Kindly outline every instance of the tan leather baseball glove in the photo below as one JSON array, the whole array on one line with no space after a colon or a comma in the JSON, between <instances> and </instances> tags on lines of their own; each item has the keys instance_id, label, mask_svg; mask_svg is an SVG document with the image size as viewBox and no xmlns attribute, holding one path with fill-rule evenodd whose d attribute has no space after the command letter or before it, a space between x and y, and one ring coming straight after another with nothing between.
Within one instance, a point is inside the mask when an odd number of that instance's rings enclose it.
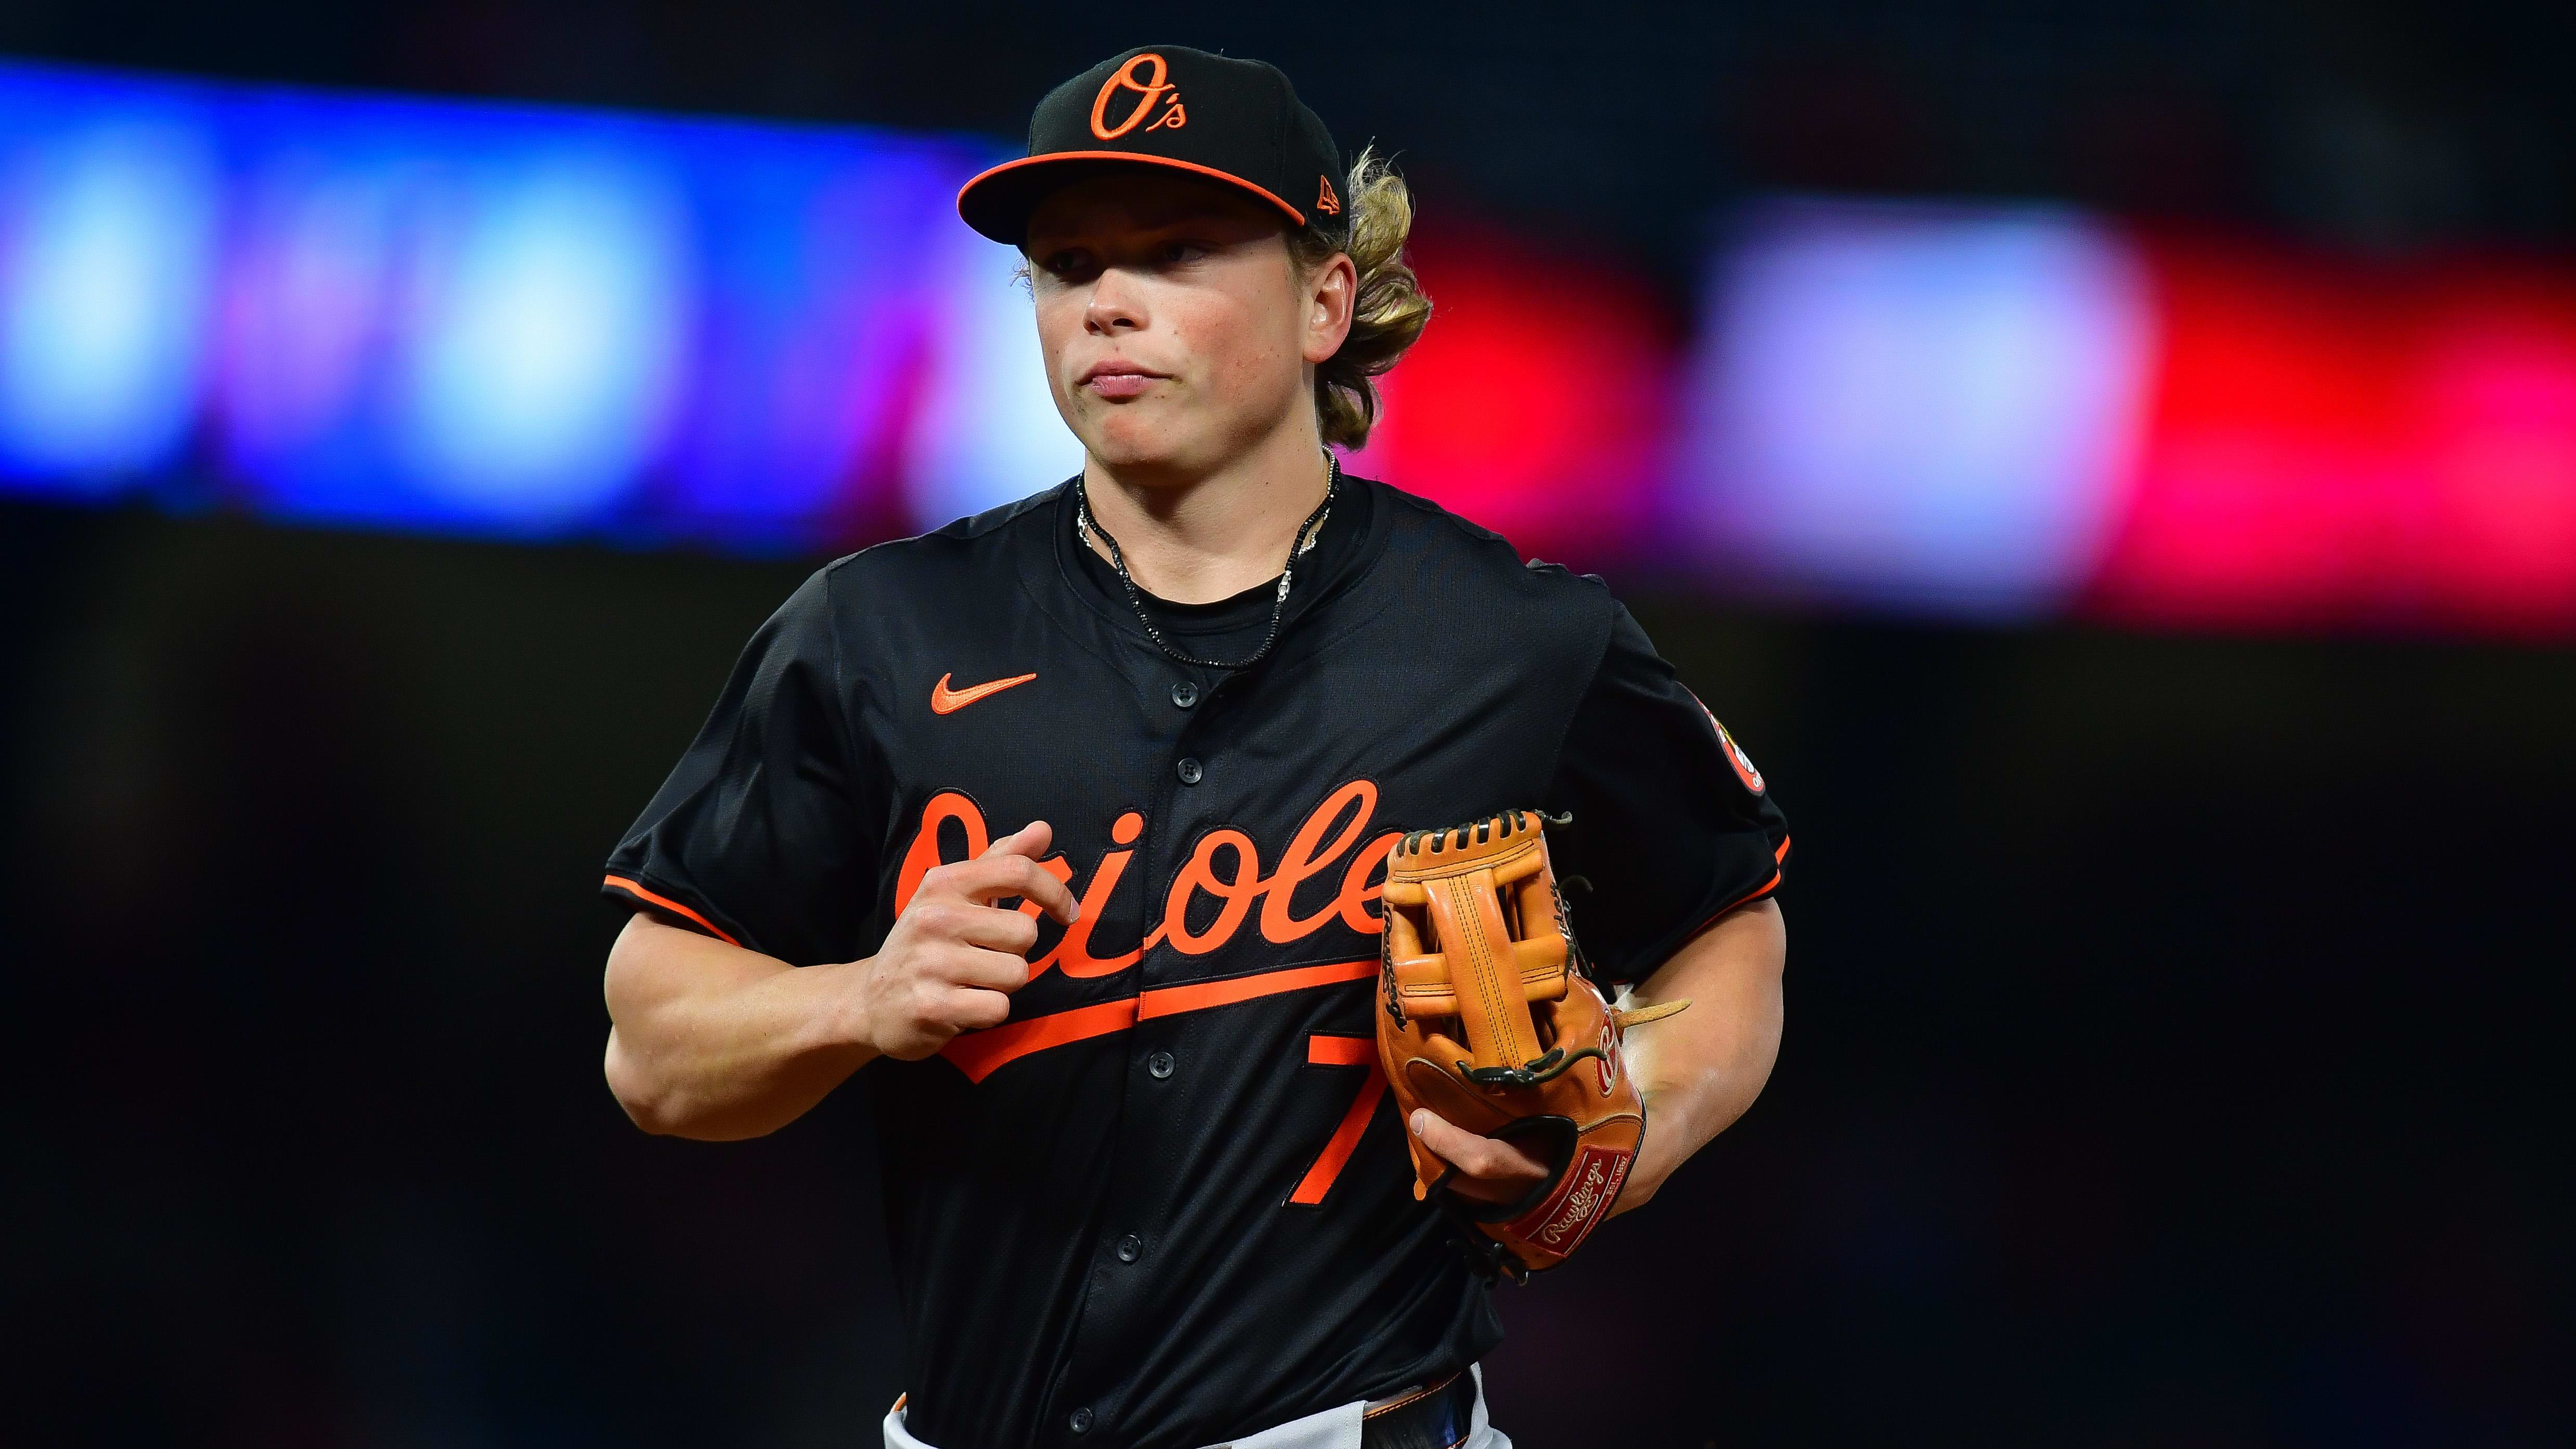
<instances>
[{"instance_id":1,"label":"tan leather baseball glove","mask_svg":"<svg viewBox=\"0 0 2576 1449\"><path fill-rule=\"evenodd\" d=\"M1466 1225L1481 1263L1516 1280L1564 1261L1609 1214L1643 1138L1645 1106L1622 1058L1624 1028L1681 1011L1688 1000L1625 1013L1610 1009L1574 944L1537 811L1515 810L1454 829L1409 833L1390 854L1384 893L1382 996L1376 1034L1381 1061L1404 1119L1421 1106L1470 1131L1512 1141L1550 1165L1549 1176L1518 1201L1500 1206L1470 1201L1446 1191L1451 1171L1408 1130L1418 1197L1433 1201Z\"/></svg>"}]
</instances>

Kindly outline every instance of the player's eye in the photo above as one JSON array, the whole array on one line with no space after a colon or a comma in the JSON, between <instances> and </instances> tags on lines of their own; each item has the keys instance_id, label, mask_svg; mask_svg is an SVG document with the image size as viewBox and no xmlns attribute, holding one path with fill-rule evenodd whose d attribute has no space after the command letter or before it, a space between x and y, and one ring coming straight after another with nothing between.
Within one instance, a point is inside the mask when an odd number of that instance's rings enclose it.
<instances>
[{"instance_id":1,"label":"player's eye","mask_svg":"<svg viewBox=\"0 0 2576 1449\"><path fill-rule=\"evenodd\" d=\"M1183 239L1175 239L1162 243L1157 249L1157 258L1163 265L1181 265L1196 261L1207 255L1209 249L1204 243Z\"/></svg>"},{"instance_id":2,"label":"player's eye","mask_svg":"<svg viewBox=\"0 0 2576 1449\"><path fill-rule=\"evenodd\" d=\"M1061 280L1079 280L1097 270L1097 260L1086 250L1079 248L1066 248L1042 254L1036 263L1037 269L1050 277Z\"/></svg>"}]
</instances>

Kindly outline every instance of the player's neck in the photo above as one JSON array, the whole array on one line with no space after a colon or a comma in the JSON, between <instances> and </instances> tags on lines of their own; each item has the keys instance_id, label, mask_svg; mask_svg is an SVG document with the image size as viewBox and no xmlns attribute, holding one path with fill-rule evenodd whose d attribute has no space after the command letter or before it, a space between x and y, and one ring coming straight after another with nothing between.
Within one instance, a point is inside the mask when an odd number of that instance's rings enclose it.
<instances>
[{"instance_id":1,"label":"player's neck","mask_svg":"<svg viewBox=\"0 0 2576 1449\"><path fill-rule=\"evenodd\" d=\"M1131 576L1144 591L1175 603L1204 603L1229 598L1279 575L1297 531L1324 496L1329 472L1311 423L1281 429L1215 469L1175 479L1169 472L1109 467L1095 457L1086 460L1085 486L1093 516L1117 541Z\"/></svg>"}]
</instances>

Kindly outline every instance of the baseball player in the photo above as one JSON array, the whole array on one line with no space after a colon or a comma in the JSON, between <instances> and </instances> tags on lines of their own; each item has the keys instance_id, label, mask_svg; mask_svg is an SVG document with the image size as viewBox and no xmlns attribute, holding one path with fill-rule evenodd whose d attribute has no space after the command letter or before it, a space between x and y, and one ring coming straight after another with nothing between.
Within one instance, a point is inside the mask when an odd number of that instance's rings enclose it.
<instances>
[{"instance_id":1,"label":"baseball player","mask_svg":"<svg viewBox=\"0 0 2576 1449\"><path fill-rule=\"evenodd\" d=\"M1378 407L1372 384L1420 334L1431 309L1401 259L1412 206L1402 182L1367 152L1346 168L1326 128L1273 66L1166 45L1122 52L1052 91L1034 111L1028 155L973 178L957 199L965 224L1024 253L1042 366L1085 459L1080 474L994 512L841 559L812 576L752 638L699 735L610 859L605 891L632 914L607 963L608 1083L645 1130L711 1140L770 1133L856 1075L873 1104L906 1337L905 1386L883 1438L907 1449L1492 1446L1476 1362L1500 1341L1489 1272L1439 1205L1522 1203L1558 1170L1525 1140L1468 1129L1426 1108L1400 1117L1375 1045L1388 858L1406 834L1525 807L1543 818L1579 942L1632 1021L1624 1056L1651 1126L1612 1198L1631 1209L1751 1103L1777 1053L1785 935L1773 893L1789 839L1762 777L1598 579L1519 559L1505 540L1414 496L1342 472L1332 450L1362 445ZM1560 315L1562 386L1585 388L1583 318ZM1446 1169L1436 1203L1417 1199L1414 1146Z\"/></svg>"}]
</instances>

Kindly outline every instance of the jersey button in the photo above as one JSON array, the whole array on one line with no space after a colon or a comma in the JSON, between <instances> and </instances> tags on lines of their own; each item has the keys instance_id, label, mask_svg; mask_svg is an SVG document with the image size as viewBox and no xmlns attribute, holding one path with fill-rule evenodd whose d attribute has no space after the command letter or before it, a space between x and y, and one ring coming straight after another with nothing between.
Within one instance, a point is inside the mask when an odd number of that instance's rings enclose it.
<instances>
[{"instance_id":1,"label":"jersey button","mask_svg":"<svg viewBox=\"0 0 2576 1449\"><path fill-rule=\"evenodd\" d=\"M1204 773L1201 763L1196 758L1186 757L1178 761L1176 771L1179 781L1186 786L1194 786L1202 780Z\"/></svg>"},{"instance_id":2,"label":"jersey button","mask_svg":"<svg viewBox=\"0 0 2576 1449\"><path fill-rule=\"evenodd\" d=\"M1121 1262L1132 1264L1142 1256L1142 1241L1137 1235L1130 1234L1120 1238L1114 1251Z\"/></svg>"},{"instance_id":3,"label":"jersey button","mask_svg":"<svg viewBox=\"0 0 2576 1449\"><path fill-rule=\"evenodd\" d=\"M1074 1410L1069 1417L1068 1426L1074 1434L1085 1434L1093 1425L1095 1418L1092 1410L1087 1407L1081 1407Z\"/></svg>"},{"instance_id":4,"label":"jersey button","mask_svg":"<svg viewBox=\"0 0 2576 1449\"><path fill-rule=\"evenodd\" d=\"M1173 685L1170 692L1171 700L1176 707L1183 709L1190 709L1198 702L1199 694L1197 686L1192 682L1186 680Z\"/></svg>"},{"instance_id":5,"label":"jersey button","mask_svg":"<svg viewBox=\"0 0 2576 1449\"><path fill-rule=\"evenodd\" d=\"M1154 1079L1161 1080L1171 1077L1175 1069L1175 1058L1170 1052L1158 1050L1149 1055L1146 1064L1147 1070Z\"/></svg>"}]
</instances>

